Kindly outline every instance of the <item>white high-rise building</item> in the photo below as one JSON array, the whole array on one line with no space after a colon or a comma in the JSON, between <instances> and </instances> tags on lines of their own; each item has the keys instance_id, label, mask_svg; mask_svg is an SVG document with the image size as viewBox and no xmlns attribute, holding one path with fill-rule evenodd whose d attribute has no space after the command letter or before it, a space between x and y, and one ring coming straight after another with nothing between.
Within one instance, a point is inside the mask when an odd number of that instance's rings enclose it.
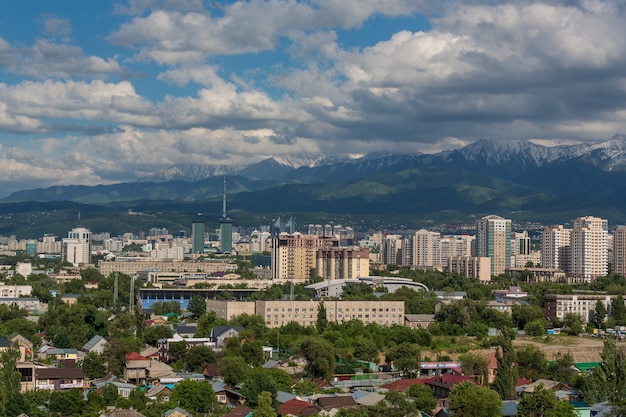
<instances>
[{"instance_id":1,"label":"white high-rise building","mask_svg":"<svg viewBox=\"0 0 626 417\"><path fill-rule=\"evenodd\" d=\"M64 238L62 242L62 260L71 263L75 266L86 265L90 263L91 259L91 231L85 228L73 228L68 234L68 238Z\"/></svg>"},{"instance_id":2,"label":"white high-rise building","mask_svg":"<svg viewBox=\"0 0 626 417\"><path fill-rule=\"evenodd\" d=\"M570 272L570 243L572 230L565 228L561 225L557 225L553 227L548 227L544 229L542 236L541 264L543 268L559 269L566 272Z\"/></svg>"},{"instance_id":3,"label":"white high-rise building","mask_svg":"<svg viewBox=\"0 0 626 417\"><path fill-rule=\"evenodd\" d=\"M419 267L431 267L436 264L439 264L439 250L437 250L440 237L441 236L439 232L433 232L423 229L416 231L413 237L413 256L412 254L413 261L413 265Z\"/></svg>"},{"instance_id":4,"label":"white high-rise building","mask_svg":"<svg viewBox=\"0 0 626 417\"><path fill-rule=\"evenodd\" d=\"M608 271L608 220L590 216L585 216L573 220L573 227L571 235L571 249L570 253L571 265L570 275L574 277L588 281L592 280L598 277L607 275Z\"/></svg>"},{"instance_id":5,"label":"white high-rise building","mask_svg":"<svg viewBox=\"0 0 626 417\"><path fill-rule=\"evenodd\" d=\"M511 266L511 239L512 223L510 219L505 219L496 215L490 215L484 217L477 222L476 245L476 257L488 257L491 261L491 276L505 273L505 270Z\"/></svg>"}]
</instances>

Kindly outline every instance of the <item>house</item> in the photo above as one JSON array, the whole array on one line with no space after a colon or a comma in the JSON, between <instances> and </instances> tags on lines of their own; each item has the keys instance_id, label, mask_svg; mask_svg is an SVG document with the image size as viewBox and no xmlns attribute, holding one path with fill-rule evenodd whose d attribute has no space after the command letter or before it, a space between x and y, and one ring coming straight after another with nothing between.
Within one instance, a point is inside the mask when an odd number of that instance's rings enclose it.
<instances>
[{"instance_id":1,"label":"house","mask_svg":"<svg viewBox=\"0 0 626 417\"><path fill-rule=\"evenodd\" d=\"M440 376L433 380L426 383L427 386L431 387L434 396L438 399L445 399L449 397L451 388L458 384L469 381L473 382L470 376L462 375L449 374L445 374Z\"/></svg>"},{"instance_id":2,"label":"house","mask_svg":"<svg viewBox=\"0 0 626 417\"><path fill-rule=\"evenodd\" d=\"M405 314L404 319L404 325L411 328L420 328L427 329L431 324L435 322L435 314Z\"/></svg>"},{"instance_id":3,"label":"house","mask_svg":"<svg viewBox=\"0 0 626 417\"><path fill-rule=\"evenodd\" d=\"M126 353L126 359L124 365L124 371L123 378L127 381L139 385L146 385L147 377L147 369L150 365L151 361L135 352Z\"/></svg>"},{"instance_id":4,"label":"house","mask_svg":"<svg viewBox=\"0 0 626 417\"><path fill-rule=\"evenodd\" d=\"M216 396L218 403L222 404L239 405L245 401L245 397L237 392L237 391L228 387L225 383L221 382L216 382L212 384L212 388Z\"/></svg>"},{"instance_id":5,"label":"house","mask_svg":"<svg viewBox=\"0 0 626 417\"><path fill-rule=\"evenodd\" d=\"M209 380L220 380L221 378L221 374L219 370L219 367L217 363L210 363L208 364L207 364L203 372L204 376Z\"/></svg>"},{"instance_id":6,"label":"house","mask_svg":"<svg viewBox=\"0 0 626 417\"><path fill-rule=\"evenodd\" d=\"M185 410L179 407L166 411L163 415L163 417L193 417L193 415Z\"/></svg>"},{"instance_id":7,"label":"house","mask_svg":"<svg viewBox=\"0 0 626 417\"><path fill-rule=\"evenodd\" d=\"M36 390L61 390L73 388L87 388L84 372L78 368L34 368L34 381Z\"/></svg>"},{"instance_id":8,"label":"house","mask_svg":"<svg viewBox=\"0 0 626 417\"><path fill-rule=\"evenodd\" d=\"M380 394L375 392L359 391L352 392L352 396L358 405L367 407L376 405L380 402L385 399L385 395Z\"/></svg>"},{"instance_id":9,"label":"house","mask_svg":"<svg viewBox=\"0 0 626 417\"><path fill-rule=\"evenodd\" d=\"M391 390L403 393L406 393L412 385L425 385L429 382L437 380L439 378L436 376L428 378L401 379L387 384L382 387L387 390Z\"/></svg>"},{"instance_id":10,"label":"house","mask_svg":"<svg viewBox=\"0 0 626 417\"><path fill-rule=\"evenodd\" d=\"M238 337L240 332L243 330L243 326L214 326L212 329L209 337L212 342L214 342L217 349L221 349L224 345L226 340L231 337Z\"/></svg>"},{"instance_id":11,"label":"house","mask_svg":"<svg viewBox=\"0 0 626 417\"><path fill-rule=\"evenodd\" d=\"M296 398L288 401L278 408L278 415L284 417L291 416L295 417L300 416L306 417L314 414L318 414L321 410L321 408L309 402L305 401Z\"/></svg>"},{"instance_id":12,"label":"house","mask_svg":"<svg viewBox=\"0 0 626 417\"><path fill-rule=\"evenodd\" d=\"M149 399L153 401L165 402L169 401L169 398L173 390L168 387L168 386L164 384L156 383L153 387L145 391L145 396Z\"/></svg>"},{"instance_id":13,"label":"house","mask_svg":"<svg viewBox=\"0 0 626 417\"><path fill-rule=\"evenodd\" d=\"M253 410L249 408L244 406L239 405L235 407L228 413L222 415L222 417L252 417L253 415Z\"/></svg>"},{"instance_id":14,"label":"house","mask_svg":"<svg viewBox=\"0 0 626 417\"><path fill-rule=\"evenodd\" d=\"M38 355L41 359L53 359L64 360L68 359L76 361L84 357L84 352L80 352L76 349L72 348L56 348L49 346L44 347L40 348Z\"/></svg>"},{"instance_id":15,"label":"house","mask_svg":"<svg viewBox=\"0 0 626 417\"><path fill-rule=\"evenodd\" d=\"M83 351L88 353L92 352L98 354L102 354L109 344L107 340L103 337L99 335L96 335L86 343L81 349Z\"/></svg>"},{"instance_id":16,"label":"house","mask_svg":"<svg viewBox=\"0 0 626 417\"><path fill-rule=\"evenodd\" d=\"M175 333L182 337L184 339L189 338L193 338L197 330L197 323L179 323L176 327Z\"/></svg>"},{"instance_id":17,"label":"house","mask_svg":"<svg viewBox=\"0 0 626 417\"><path fill-rule=\"evenodd\" d=\"M521 386L520 389L521 393L533 393L535 389L541 385L545 388L551 391L555 392L561 390L566 390L568 387L564 384L558 381L543 379L539 379L525 386Z\"/></svg>"},{"instance_id":18,"label":"house","mask_svg":"<svg viewBox=\"0 0 626 417\"><path fill-rule=\"evenodd\" d=\"M322 410L329 411L332 409L351 408L357 408L359 405L349 393L345 395L321 396L317 398L315 402Z\"/></svg>"},{"instance_id":19,"label":"house","mask_svg":"<svg viewBox=\"0 0 626 417\"><path fill-rule=\"evenodd\" d=\"M13 346L18 348L20 352L20 356L19 361L25 361L33 358L34 350L34 346L32 342L20 334L18 333L12 333L8 339Z\"/></svg>"},{"instance_id":20,"label":"house","mask_svg":"<svg viewBox=\"0 0 626 417\"><path fill-rule=\"evenodd\" d=\"M573 406L576 413L579 417L591 417L592 413L591 409L591 405L585 402L581 401L569 401L569 403Z\"/></svg>"},{"instance_id":21,"label":"house","mask_svg":"<svg viewBox=\"0 0 626 417\"><path fill-rule=\"evenodd\" d=\"M116 409L114 410L103 414L102 413L100 417L146 417L146 416L133 409Z\"/></svg>"}]
</instances>

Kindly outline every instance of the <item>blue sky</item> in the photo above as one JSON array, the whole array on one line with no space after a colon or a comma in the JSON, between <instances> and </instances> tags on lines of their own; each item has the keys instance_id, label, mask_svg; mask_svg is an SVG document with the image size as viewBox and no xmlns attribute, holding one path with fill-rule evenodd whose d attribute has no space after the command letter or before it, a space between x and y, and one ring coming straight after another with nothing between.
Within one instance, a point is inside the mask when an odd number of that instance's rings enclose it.
<instances>
[{"instance_id":1,"label":"blue sky","mask_svg":"<svg viewBox=\"0 0 626 417\"><path fill-rule=\"evenodd\" d=\"M0 2L0 195L21 189L67 184L102 184L130 181L176 164L244 165L273 156L313 154L362 155L372 151L429 152L458 148L481 138L518 138L546 144L605 140L626 130L626 24L622 2L607 0L502 1L352 0L270 0L218 1L186 0L54 1Z\"/></svg>"}]
</instances>

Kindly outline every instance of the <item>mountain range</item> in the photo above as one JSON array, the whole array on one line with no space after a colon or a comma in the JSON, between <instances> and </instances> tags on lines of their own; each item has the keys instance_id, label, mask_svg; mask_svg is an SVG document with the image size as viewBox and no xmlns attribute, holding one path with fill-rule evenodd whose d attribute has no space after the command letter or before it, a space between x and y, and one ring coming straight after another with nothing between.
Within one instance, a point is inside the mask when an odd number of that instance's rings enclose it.
<instances>
[{"instance_id":1,"label":"mountain range","mask_svg":"<svg viewBox=\"0 0 626 417\"><path fill-rule=\"evenodd\" d=\"M0 215L10 207L28 202L42 204L66 201L118 210L123 207L138 210L164 210L191 213L200 211L220 215L224 174L227 179L229 213L236 219L258 215L276 216L282 213L299 213L300 218L343 216L347 223L352 215L364 226L383 220L391 225L412 228L454 222L467 222L480 215L495 213L522 222L563 223L583 215L607 217L612 224L626 222L626 136L617 135L604 142L549 147L522 140L480 140L460 149L431 154L414 153L408 154L375 153L356 158L337 156L310 156L274 157L246 166L227 166L177 165L132 182L94 186L61 186L16 192L0 200Z\"/></svg>"}]
</instances>

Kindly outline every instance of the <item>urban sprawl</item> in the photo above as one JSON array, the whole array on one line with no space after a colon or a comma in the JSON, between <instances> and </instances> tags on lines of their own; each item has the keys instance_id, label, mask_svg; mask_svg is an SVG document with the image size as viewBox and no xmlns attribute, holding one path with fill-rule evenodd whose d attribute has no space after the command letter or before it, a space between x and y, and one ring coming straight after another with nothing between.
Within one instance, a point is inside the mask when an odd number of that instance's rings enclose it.
<instances>
[{"instance_id":1,"label":"urban sprawl","mask_svg":"<svg viewBox=\"0 0 626 417\"><path fill-rule=\"evenodd\" d=\"M484 216L458 235L425 229L397 234L384 231L365 232L335 224L298 226L293 218L254 228L234 227L226 212L215 229L198 220L188 230L173 233L161 227L115 237L77 225L64 237L0 237L0 416L299 416L322 415L345 417L388 416L618 416L626 410L626 304L626 226L609 227L608 220L588 215L532 231L520 229L511 220L495 215Z\"/></svg>"}]
</instances>

